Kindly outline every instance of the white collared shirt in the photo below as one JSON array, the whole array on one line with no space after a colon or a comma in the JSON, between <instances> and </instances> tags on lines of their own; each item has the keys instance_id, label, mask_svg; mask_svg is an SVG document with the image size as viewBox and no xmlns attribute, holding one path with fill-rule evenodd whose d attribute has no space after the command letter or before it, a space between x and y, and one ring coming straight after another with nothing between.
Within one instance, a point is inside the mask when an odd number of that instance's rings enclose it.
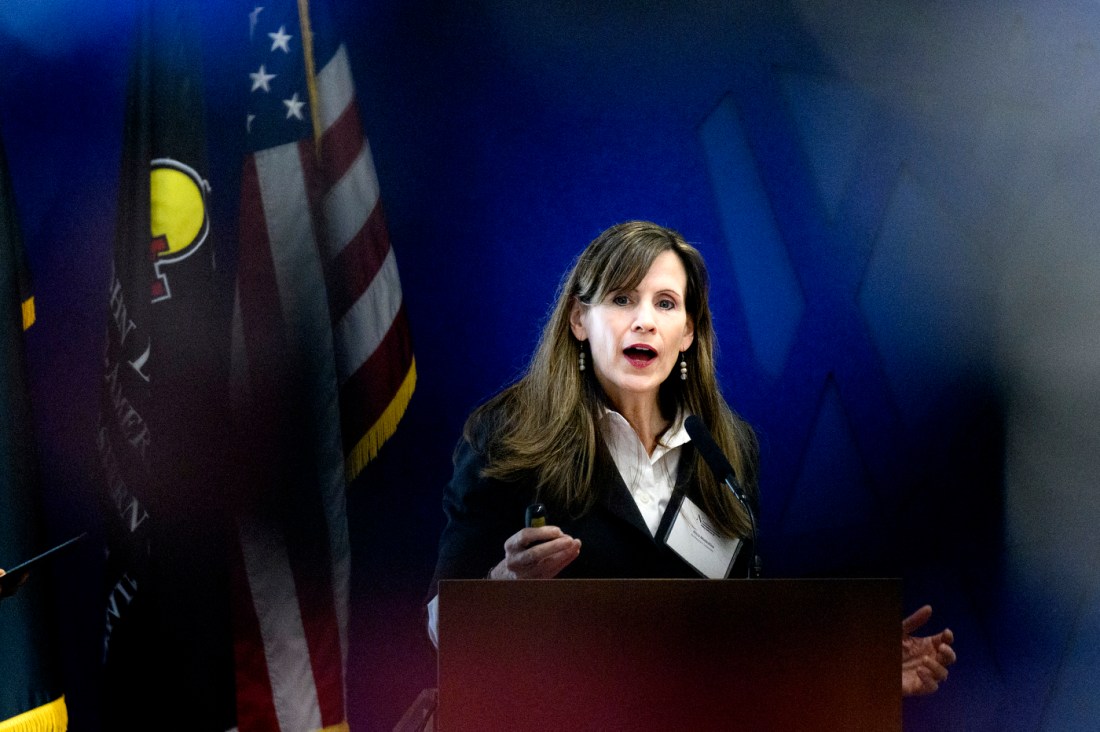
<instances>
[{"instance_id":1,"label":"white collared shirt","mask_svg":"<svg viewBox=\"0 0 1100 732\"><path fill-rule=\"evenodd\" d=\"M623 416L607 408L598 420L598 429L624 482L635 501L651 533L656 536L660 522L672 495L683 445L691 440L684 426L685 415L681 413L660 439L652 454L648 454L638 435Z\"/></svg>"}]
</instances>

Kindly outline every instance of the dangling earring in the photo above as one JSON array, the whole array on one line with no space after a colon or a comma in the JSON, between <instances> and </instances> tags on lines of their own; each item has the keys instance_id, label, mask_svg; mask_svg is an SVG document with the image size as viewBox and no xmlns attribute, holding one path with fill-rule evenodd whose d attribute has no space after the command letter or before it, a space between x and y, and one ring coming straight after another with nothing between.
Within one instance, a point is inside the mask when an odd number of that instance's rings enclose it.
<instances>
[{"instance_id":1,"label":"dangling earring","mask_svg":"<svg viewBox=\"0 0 1100 732\"><path fill-rule=\"evenodd\" d=\"M681 361L680 362L680 377L682 381L687 381L687 365L685 357L683 351L680 354Z\"/></svg>"},{"instance_id":2,"label":"dangling earring","mask_svg":"<svg viewBox=\"0 0 1100 732\"><path fill-rule=\"evenodd\" d=\"M584 347L583 342L581 342L580 348L578 356L578 365L580 373L586 371L586 359Z\"/></svg>"}]
</instances>

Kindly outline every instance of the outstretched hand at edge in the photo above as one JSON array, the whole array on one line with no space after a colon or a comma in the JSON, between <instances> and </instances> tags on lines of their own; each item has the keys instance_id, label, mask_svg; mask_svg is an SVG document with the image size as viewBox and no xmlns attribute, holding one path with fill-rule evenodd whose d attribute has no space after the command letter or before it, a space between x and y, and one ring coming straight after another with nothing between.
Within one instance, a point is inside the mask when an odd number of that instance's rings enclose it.
<instances>
[{"instance_id":1,"label":"outstretched hand at edge","mask_svg":"<svg viewBox=\"0 0 1100 732\"><path fill-rule=\"evenodd\" d=\"M956 654L952 647L954 637L951 629L945 629L933 635L927 636L914 636L913 633L927 623L932 615L932 607L926 604L902 621L902 696L928 695L936 691L948 675L947 667L956 661Z\"/></svg>"}]
</instances>

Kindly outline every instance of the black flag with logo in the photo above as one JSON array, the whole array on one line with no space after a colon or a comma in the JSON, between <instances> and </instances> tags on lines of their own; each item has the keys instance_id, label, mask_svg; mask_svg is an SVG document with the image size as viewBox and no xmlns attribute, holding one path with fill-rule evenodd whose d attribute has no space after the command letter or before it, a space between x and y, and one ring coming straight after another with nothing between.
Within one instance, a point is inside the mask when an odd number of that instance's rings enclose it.
<instances>
[{"instance_id":1,"label":"black flag with logo","mask_svg":"<svg viewBox=\"0 0 1100 732\"><path fill-rule=\"evenodd\" d=\"M226 730L234 725L232 653L226 567L226 518L223 483L228 330L219 292L207 202L210 186L207 176L199 35L190 14L194 5L180 0L145 0L140 11L134 61L128 90L113 261L107 291L108 313L101 409L96 441L105 480L104 503L108 543L104 637L104 729Z\"/></svg>"},{"instance_id":2,"label":"black flag with logo","mask_svg":"<svg viewBox=\"0 0 1100 732\"><path fill-rule=\"evenodd\" d=\"M37 459L23 340L24 332L34 323L34 304L3 149L0 142L0 567L11 567L47 548L39 490ZM0 728L16 732L33 729L39 732L59 732L67 727L67 712L55 650L48 576L38 576L24 586L0 584L0 703ZM6 578L18 581L18 572Z\"/></svg>"}]
</instances>

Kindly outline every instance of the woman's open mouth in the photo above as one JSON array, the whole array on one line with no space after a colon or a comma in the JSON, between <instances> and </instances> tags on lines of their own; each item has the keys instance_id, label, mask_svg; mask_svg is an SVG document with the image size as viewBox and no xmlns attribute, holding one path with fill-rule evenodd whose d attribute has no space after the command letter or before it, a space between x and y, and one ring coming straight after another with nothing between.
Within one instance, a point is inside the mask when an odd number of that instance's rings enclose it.
<instances>
[{"instance_id":1,"label":"woman's open mouth","mask_svg":"<svg viewBox=\"0 0 1100 732\"><path fill-rule=\"evenodd\" d=\"M649 365L658 355L655 349L645 344L635 344L628 347L623 350L624 355L631 365L641 368Z\"/></svg>"}]
</instances>

